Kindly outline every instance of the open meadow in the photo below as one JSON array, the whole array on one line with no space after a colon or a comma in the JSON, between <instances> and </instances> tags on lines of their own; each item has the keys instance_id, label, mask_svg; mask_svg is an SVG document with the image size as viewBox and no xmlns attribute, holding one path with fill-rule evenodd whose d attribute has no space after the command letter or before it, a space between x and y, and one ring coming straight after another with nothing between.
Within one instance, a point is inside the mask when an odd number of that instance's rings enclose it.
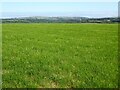
<instances>
[{"instance_id":1,"label":"open meadow","mask_svg":"<svg viewBox=\"0 0 120 90\"><path fill-rule=\"evenodd\" d=\"M54 23L55 24L49 23L34 24L36 23L29 24L17 23L15 24L12 23L8 24L2 24L2 66L3 74L2 78L3 82L3 88L31 88L79 88L114 88L118 87L118 25L116 24L72 24L60 23L62 24Z\"/></svg>"}]
</instances>

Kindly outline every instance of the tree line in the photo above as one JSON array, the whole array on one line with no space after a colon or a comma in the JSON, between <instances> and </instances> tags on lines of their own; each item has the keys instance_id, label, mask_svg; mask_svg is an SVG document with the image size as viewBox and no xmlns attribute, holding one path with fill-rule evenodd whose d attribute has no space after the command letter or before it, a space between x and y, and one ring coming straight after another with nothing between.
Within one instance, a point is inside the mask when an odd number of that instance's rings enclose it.
<instances>
[{"instance_id":1,"label":"tree line","mask_svg":"<svg viewBox=\"0 0 120 90\"><path fill-rule=\"evenodd\" d=\"M115 17L109 18L93 18L79 17L26 17L24 18L16 18L2 19L2 23L119 23L120 21L120 19Z\"/></svg>"}]
</instances>

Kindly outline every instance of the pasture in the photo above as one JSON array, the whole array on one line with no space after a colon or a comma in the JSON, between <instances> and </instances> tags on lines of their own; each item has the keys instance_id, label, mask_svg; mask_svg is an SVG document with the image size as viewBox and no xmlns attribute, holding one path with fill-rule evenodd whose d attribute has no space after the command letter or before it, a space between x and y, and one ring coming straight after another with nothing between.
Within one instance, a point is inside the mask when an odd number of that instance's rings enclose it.
<instances>
[{"instance_id":1,"label":"pasture","mask_svg":"<svg viewBox=\"0 0 120 90\"><path fill-rule=\"evenodd\" d=\"M17 24L3 24L2 27L2 67L3 73L2 77L3 83L3 88L40 88L114 88L118 87L118 31L118 24L68 24L64 23L60 24L56 23L52 24L27 24L19 23Z\"/></svg>"}]
</instances>

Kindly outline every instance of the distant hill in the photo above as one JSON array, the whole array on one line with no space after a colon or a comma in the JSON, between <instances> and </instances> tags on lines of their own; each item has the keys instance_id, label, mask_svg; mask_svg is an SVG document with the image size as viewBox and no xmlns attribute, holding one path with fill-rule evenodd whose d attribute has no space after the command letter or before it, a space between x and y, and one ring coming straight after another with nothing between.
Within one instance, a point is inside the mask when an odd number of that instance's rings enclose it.
<instances>
[{"instance_id":1,"label":"distant hill","mask_svg":"<svg viewBox=\"0 0 120 90\"><path fill-rule=\"evenodd\" d=\"M36 16L34 17L26 17L16 18L2 19L2 23L116 23L120 22L120 19L116 17L104 18L94 18L80 17L46 17Z\"/></svg>"}]
</instances>

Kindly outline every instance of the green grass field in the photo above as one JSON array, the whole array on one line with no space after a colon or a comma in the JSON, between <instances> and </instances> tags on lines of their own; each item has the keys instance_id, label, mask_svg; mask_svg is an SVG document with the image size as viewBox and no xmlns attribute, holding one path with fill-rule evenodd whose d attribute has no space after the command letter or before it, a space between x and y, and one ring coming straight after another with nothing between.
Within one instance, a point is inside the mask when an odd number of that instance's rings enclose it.
<instances>
[{"instance_id":1,"label":"green grass field","mask_svg":"<svg viewBox=\"0 0 120 90\"><path fill-rule=\"evenodd\" d=\"M114 88L118 87L118 59L117 61L118 55L118 24L56 24L22 24L3 24L2 27L2 59L3 65L2 63L3 74L2 79L3 77L3 88L8 88L12 87L23 88L29 87L30 88L63 88L61 87L68 88L78 88L76 87L83 88Z\"/></svg>"}]
</instances>

